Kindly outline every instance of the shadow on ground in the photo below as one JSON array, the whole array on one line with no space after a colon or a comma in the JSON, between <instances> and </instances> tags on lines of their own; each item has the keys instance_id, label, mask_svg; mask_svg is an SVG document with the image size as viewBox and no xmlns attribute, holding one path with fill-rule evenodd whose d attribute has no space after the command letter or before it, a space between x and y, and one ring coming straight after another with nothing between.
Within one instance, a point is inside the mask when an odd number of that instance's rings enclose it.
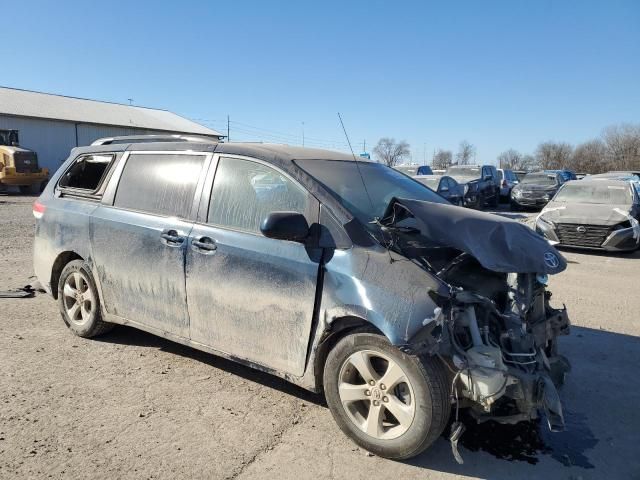
<instances>
[{"instance_id":1,"label":"shadow on ground","mask_svg":"<svg viewBox=\"0 0 640 480\"><path fill-rule=\"evenodd\" d=\"M548 473L551 467L555 477L572 478L569 474L591 471L602 472L606 465L600 465L590 457L596 450L598 458L610 459L623 476L618 478L632 478L635 473L633 448L628 452L613 445L610 437L601 442L592 431L592 420L604 405L612 403L608 396L613 395L617 388L628 388L627 395L616 406L617 418L634 418L626 414L635 411L635 405L640 399L640 386L627 386L629 361L636 366L640 361L640 341L637 337L580 327L572 327L572 335L563 340L563 348L575 368L560 393L565 409L566 431L557 433L549 432L544 420L513 425L501 425L495 422L477 423L465 414L461 415L467 429L460 441L462 455L466 462L462 465L455 463L447 437L448 429L430 449L405 463L419 468L482 478L507 479ZM106 342L155 348L198 361L268 387L326 408L323 396L310 393L279 378L203 352L127 327L120 326L99 340ZM632 421L625 423L619 422L612 434L621 439L637 437L637 425ZM544 459L552 460L543 467L537 464ZM595 368L598 361L603 365L601 369Z\"/></svg>"}]
</instances>

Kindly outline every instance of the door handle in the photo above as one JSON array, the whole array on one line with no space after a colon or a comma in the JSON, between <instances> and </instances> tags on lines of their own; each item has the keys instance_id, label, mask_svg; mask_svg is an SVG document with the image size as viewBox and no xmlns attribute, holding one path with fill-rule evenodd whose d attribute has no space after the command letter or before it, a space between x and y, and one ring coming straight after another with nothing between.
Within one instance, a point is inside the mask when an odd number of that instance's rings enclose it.
<instances>
[{"instance_id":1,"label":"door handle","mask_svg":"<svg viewBox=\"0 0 640 480\"><path fill-rule=\"evenodd\" d=\"M181 245L184 241L184 237L178 234L177 230L173 229L167 229L163 230L160 236L164 244L168 246L176 247Z\"/></svg>"},{"instance_id":2,"label":"door handle","mask_svg":"<svg viewBox=\"0 0 640 480\"><path fill-rule=\"evenodd\" d=\"M192 249L199 252L204 254L211 253L217 250L217 244L212 238L205 236L199 238L192 241Z\"/></svg>"}]
</instances>

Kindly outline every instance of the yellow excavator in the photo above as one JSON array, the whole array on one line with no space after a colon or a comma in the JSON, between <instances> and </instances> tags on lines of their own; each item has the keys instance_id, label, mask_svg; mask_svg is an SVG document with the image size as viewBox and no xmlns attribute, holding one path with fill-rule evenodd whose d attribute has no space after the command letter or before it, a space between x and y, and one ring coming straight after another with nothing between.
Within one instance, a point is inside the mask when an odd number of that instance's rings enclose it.
<instances>
[{"instance_id":1,"label":"yellow excavator","mask_svg":"<svg viewBox=\"0 0 640 480\"><path fill-rule=\"evenodd\" d=\"M41 192L47 184L49 176L48 168L39 168L37 155L36 152L23 148L19 147L19 134L18 130L6 130L0 129L0 189L5 190L7 187L14 186L18 187L21 193L34 193Z\"/></svg>"}]
</instances>

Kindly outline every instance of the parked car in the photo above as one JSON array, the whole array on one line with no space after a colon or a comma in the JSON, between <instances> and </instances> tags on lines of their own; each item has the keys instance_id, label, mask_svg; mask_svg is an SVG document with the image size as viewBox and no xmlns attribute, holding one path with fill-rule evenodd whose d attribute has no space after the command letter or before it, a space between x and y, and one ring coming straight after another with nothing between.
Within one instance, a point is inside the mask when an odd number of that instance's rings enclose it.
<instances>
[{"instance_id":1,"label":"parked car","mask_svg":"<svg viewBox=\"0 0 640 480\"><path fill-rule=\"evenodd\" d=\"M513 171L509 169L501 169L497 169L500 182L500 200L509 201L512 188L520 182L517 177Z\"/></svg>"},{"instance_id":2,"label":"parked car","mask_svg":"<svg viewBox=\"0 0 640 480\"><path fill-rule=\"evenodd\" d=\"M526 226L507 218L454 207L433 191L394 169L340 153L279 145L200 142L132 143L123 140L74 149L35 203L34 271L45 289L57 300L63 321L75 335L91 338L106 332L115 324L125 324L278 376L312 391L323 392L337 424L354 442L377 455L397 459L413 457L433 443L447 427L454 393L458 407L472 409L475 417L507 423L538 418L542 411L553 429L563 428L562 409L555 385L568 370L568 362L558 353L557 336L569 333L567 310L550 307L545 277L565 270L567 261L547 241Z\"/></svg>"},{"instance_id":3,"label":"parked car","mask_svg":"<svg viewBox=\"0 0 640 480\"><path fill-rule=\"evenodd\" d=\"M629 180L637 182L640 182L640 172L630 171L610 171L610 172L588 175L588 179L616 179Z\"/></svg>"},{"instance_id":4,"label":"parked car","mask_svg":"<svg viewBox=\"0 0 640 480\"><path fill-rule=\"evenodd\" d=\"M427 186L443 197L451 203L458 206L464 206L464 188L456 182L456 180L448 176L423 175L413 177L414 179Z\"/></svg>"},{"instance_id":5,"label":"parked car","mask_svg":"<svg viewBox=\"0 0 640 480\"><path fill-rule=\"evenodd\" d=\"M500 182L498 173L496 167L492 165L462 165L460 166L451 166L447 169L446 174L454 179L464 187L464 204L468 207L480 209L487 205L496 208L499 202L500 188Z\"/></svg>"},{"instance_id":6,"label":"parked car","mask_svg":"<svg viewBox=\"0 0 640 480\"><path fill-rule=\"evenodd\" d=\"M576 174L572 170L564 169L547 169L549 170L544 170L545 173L557 173L561 175L564 181L574 180L578 179Z\"/></svg>"},{"instance_id":7,"label":"parked car","mask_svg":"<svg viewBox=\"0 0 640 480\"><path fill-rule=\"evenodd\" d=\"M398 165L393 168L405 174L410 176L423 175L432 175L433 172L430 166L426 165Z\"/></svg>"},{"instance_id":8,"label":"parked car","mask_svg":"<svg viewBox=\"0 0 640 480\"><path fill-rule=\"evenodd\" d=\"M547 204L559 189L566 181L564 176L560 172L552 173L542 171L540 172L533 172L524 176L520 183L513 188L511 192L511 207L515 210L523 208L536 207L541 207Z\"/></svg>"},{"instance_id":9,"label":"parked car","mask_svg":"<svg viewBox=\"0 0 640 480\"><path fill-rule=\"evenodd\" d=\"M569 182L562 187L536 220L536 230L551 242L562 246L613 251L626 251L638 249L640 242L640 200L637 183L628 180L606 179L584 179L578 182Z\"/></svg>"}]
</instances>

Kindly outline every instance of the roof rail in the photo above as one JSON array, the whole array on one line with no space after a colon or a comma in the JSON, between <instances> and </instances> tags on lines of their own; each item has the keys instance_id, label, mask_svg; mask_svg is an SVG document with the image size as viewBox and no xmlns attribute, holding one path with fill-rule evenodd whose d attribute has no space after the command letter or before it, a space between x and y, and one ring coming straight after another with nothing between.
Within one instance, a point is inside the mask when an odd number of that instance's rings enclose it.
<instances>
[{"instance_id":1,"label":"roof rail","mask_svg":"<svg viewBox=\"0 0 640 480\"><path fill-rule=\"evenodd\" d=\"M219 140L208 137L198 136L171 134L165 135L143 135L123 136L107 137L98 139L91 143L91 146L120 144L133 143L144 143L167 142L184 142L207 143L219 143Z\"/></svg>"}]
</instances>

